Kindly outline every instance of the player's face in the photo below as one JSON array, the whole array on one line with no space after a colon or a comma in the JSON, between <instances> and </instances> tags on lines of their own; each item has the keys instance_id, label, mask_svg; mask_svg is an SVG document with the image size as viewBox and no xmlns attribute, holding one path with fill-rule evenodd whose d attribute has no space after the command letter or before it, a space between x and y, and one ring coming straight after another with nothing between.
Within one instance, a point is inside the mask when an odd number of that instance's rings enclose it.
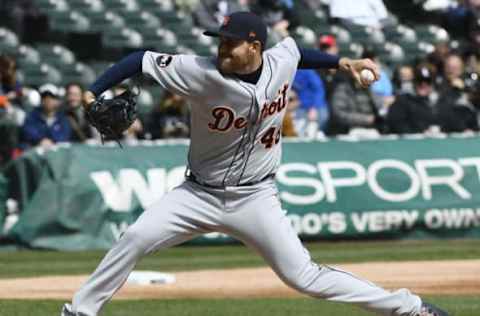
<instances>
[{"instance_id":1,"label":"player's face","mask_svg":"<svg viewBox=\"0 0 480 316\"><path fill-rule=\"evenodd\" d=\"M245 69L248 69L248 65L252 62L253 58L253 52L251 48L252 44L244 40L233 39L231 38L221 37L218 50L217 66L220 71L224 74L231 74L236 73L241 74L245 73Z\"/></svg>"}]
</instances>

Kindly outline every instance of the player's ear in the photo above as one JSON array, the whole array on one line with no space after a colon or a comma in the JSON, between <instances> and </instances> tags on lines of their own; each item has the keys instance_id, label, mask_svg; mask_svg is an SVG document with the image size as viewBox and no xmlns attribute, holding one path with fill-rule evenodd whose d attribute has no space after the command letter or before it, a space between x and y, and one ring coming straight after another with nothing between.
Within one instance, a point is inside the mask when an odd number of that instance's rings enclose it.
<instances>
[{"instance_id":1,"label":"player's ear","mask_svg":"<svg viewBox=\"0 0 480 316\"><path fill-rule=\"evenodd\" d=\"M260 54L262 50L261 46L262 46L260 41L256 40L252 42L251 48L255 50L255 52L260 52Z\"/></svg>"}]
</instances>

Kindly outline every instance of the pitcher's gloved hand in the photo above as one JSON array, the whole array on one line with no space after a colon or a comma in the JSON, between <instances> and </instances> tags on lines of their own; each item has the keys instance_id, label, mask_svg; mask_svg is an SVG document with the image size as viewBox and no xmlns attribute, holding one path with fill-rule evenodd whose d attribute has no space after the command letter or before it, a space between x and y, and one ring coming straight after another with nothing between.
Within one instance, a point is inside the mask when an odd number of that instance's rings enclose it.
<instances>
[{"instance_id":1,"label":"pitcher's gloved hand","mask_svg":"<svg viewBox=\"0 0 480 316\"><path fill-rule=\"evenodd\" d=\"M130 127L137 117L136 102L135 97L138 95L127 89L125 92L111 99L106 99L102 98L95 100L87 105L85 111L87 121L98 130L102 137L102 141L104 139L118 140L122 138L122 133Z\"/></svg>"}]
</instances>

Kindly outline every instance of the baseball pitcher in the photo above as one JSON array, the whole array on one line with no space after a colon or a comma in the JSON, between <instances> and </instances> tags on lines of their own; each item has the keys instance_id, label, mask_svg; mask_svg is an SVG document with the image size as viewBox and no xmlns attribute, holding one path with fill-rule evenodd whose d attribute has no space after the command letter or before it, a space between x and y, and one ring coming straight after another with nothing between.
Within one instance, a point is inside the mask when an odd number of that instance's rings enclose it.
<instances>
[{"instance_id":1,"label":"baseball pitcher","mask_svg":"<svg viewBox=\"0 0 480 316\"><path fill-rule=\"evenodd\" d=\"M86 111L91 122L104 134L116 135L128 126L135 116L128 97L109 105L99 97L103 92L127 78L142 73L152 78L165 89L185 97L191 105L191 141L185 182L160 198L141 215L106 255L94 272L73 297L72 304L65 304L61 316L97 316L104 305L123 284L139 259L149 253L177 245L203 234L215 231L230 235L257 251L287 285L312 297L354 304L381 315L424 316L447 316L446 312L422 301L419 297L404 289L391 292L347 272L313 262L309 253L303 246L281 206L274 178L281 159L281 130L289 93L297 69L335 68L348 73L365 88L370 82L359 74L364 69L369 69L378 80L378 66L368 59L356 60L324 54L318 51L299 48L292 38L286 38L270 49L266 49L267 27L260 18L250 12L236 12L226 17L219 29L205 32L204 35L219 37L218 56L213 58L188 55L171 55L148 51L141 51L130 54L101 75L85 94ZM108 120L110 109L114 118Z\"/></svg>"}]
</instances>

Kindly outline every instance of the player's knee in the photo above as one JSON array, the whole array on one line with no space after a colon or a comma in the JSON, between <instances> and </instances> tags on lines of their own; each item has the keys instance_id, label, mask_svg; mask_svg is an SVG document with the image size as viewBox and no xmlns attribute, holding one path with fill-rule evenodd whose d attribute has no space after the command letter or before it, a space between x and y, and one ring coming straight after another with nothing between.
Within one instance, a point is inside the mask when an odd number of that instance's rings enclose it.
<instances>
[{"instance_id":1,"label":"player's knee","mask_svg":"<svg viewBox=\"0 0 480 316\"><path fill-rule=\"evenodd\" d=\"M122 236L121 238L121 242L125 243L132 246L133 247L128 247L141 254L142 254L146 252L149 246L145 239L144 233L134 225L131 225L125 232Z\"/></svg>"},{"instance_id":2,"label":"player's knee","mask_svg":"<svg viewBox=\"0 0 480 316\"><path fill-rule=\"evenodd\" d=\"M305 285L305 282L301 275L302 274L297 272L299 271L283 271L279 276L285 284L292 288L297 290L301 292Z\"/></svg>"},{"instance_id":3,"label":"player's knee","mask_svg":"<svg viewBox=\"0 0 480 316\"><path fill-rule=\"evenodd\" d=\"M282 280L286 284L290 287L300 292L311 295L311 289L314 282L319 278L320 269L317 265L312 264L305 267L294 270L285 271L279 275Z\"/></svg>"}]
</instances>

